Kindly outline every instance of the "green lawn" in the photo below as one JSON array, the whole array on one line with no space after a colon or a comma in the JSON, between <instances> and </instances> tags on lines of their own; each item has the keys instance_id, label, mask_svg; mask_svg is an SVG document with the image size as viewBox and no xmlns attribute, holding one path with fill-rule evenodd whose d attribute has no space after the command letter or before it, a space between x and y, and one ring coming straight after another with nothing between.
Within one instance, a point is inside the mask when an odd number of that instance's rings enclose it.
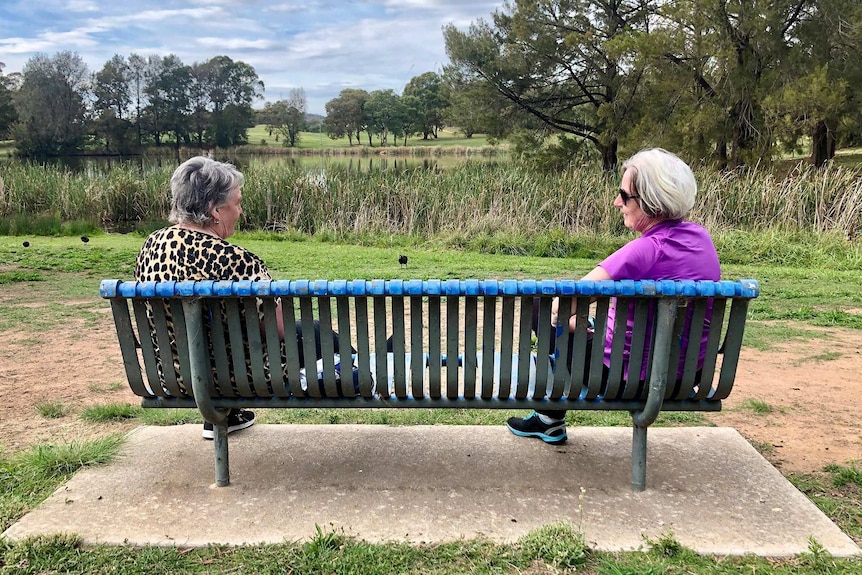
<instances>
[{"instance_id":1,"label":"green lawn","mask_svg":"<svg viewBox=\"0 0 862 575\"><path fill-rule=\"evenodd\" d=\"M489 145L487 137L483 135L475 135L469 139L453 129L444 129L439 132L436 139L430 136L428 140L423 140L421 136L408 137L407 147L441 146L450 148L458 146L469 147L481 147ZM299 141L296 147L301 150L308 149L350 149L351 147L347 137L333 140L324 133L314 132L300 132ZM248 130L248 142L250 146L278 147L283 145L283 139L274 132L270 135L265 125L260 124ZM353 148L368 148L368 137L366 132L362 132L360 144L354 139ZM375 137L373 141L373 148L380 148L379 138ZM397 147L403 147L404 141L400 138ZM390 143L387 148L395 147Z\"/></svg>"},{"instance_id":2,"label":"green lawn","mask_svg":"<svg viewBox=\"0 0 862 575\"><path fill-rule=\"evenodd\" d=\"M478 539L437 545L371 544L324 526L310 542L228 548L131 548L123 546L82 547L73 535L11 543L0 541L0 574L95 573L164 574L168 573L423 574L473 573L542 575L580 572L593 575L666 573L723 574L854 574L862 571L860 560L836 560L813 540L807 554L783 559L699 556L682 547L670 536L644 542L644 552L602 553L591 550L577 525L549 525L507 545ZM74 316L90 326L104 320L106 303L95 295L100 278L132 278L132 263L143 239L137 235L95 234L85 244L77 237L0 237L0 336L23 329L43 333ZM257 233L236 235L235 241L261 255L279 278L356 278L577 277L593 267L595 260L482 254L434 244L415 245L407 241L367 246L334 243L323 238L281 237ZM832 265L808 265L796 267L744 264L727 264L722 271L727 278L753 277L759 280L764 294L752 303L745 344L766 347L788 337L813 337L800 327L826 325L862 330L854 315L862 302L862 269L834 270ZM0 445L0 529L4 528L63 484L78 468L110 462L120 444L116 436L96 441L42 446L26 452L9 454ZM862 472L857 461L833 467L816 476L790 476L790 480L856 541L862 541ZM80 414L94 425L108 425L112 418L140 418L141 424L169 424L200 420L190 409L152 417L141 410L107 406ZM414 411L400 419L388 417L388 424L463 424L464 414ZM325 411L304 415L306 422L352 421L353 414ZM64 405L44 403L32 417L63 417ZM628 418L591 415L588 425L629 425ZM297 421L301 413L272 414L273 421ZM410 256L409 268L402 269L396 260L401 252ZM665 424L699 424L692 420L669 421ZM26 292L27 306L18 300ZM32 304L41 304L34 316ZM71 303L47 305L57 300Z\"/></svg>"}]
</instances>

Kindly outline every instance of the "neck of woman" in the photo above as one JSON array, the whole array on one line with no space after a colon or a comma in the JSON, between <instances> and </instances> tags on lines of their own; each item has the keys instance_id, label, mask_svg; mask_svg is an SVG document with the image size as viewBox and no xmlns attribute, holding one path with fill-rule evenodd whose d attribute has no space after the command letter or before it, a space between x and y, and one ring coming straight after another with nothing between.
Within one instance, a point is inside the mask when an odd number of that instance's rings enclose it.
<instances>
[{"instance_id":1,"label":"neck of woman","mask_svg":"<svg viewBox=\"0 0 862 575\"><path fill-rule=\"evenodd\" d=\"M176 225L177 228L194 231L222 239L220 235L210 227L206 227L192 222L183 222Z\"/></svg>"}]
</instances>

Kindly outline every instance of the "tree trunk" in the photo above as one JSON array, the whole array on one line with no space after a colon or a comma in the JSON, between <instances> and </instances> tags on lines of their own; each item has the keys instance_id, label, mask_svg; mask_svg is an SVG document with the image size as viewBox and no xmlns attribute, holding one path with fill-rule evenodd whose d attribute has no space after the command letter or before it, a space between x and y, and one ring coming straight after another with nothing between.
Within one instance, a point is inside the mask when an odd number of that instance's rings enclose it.
<instances>
[{"instance_id":1,"label":"tree trunk","mask_svg":"<svg viewBox=\"0 0 862 575\"><path fill-rule=\"evenodd\" d=\"M606 145L598 145L601 154L603 170L609 172L616 171L618 164L618 143L617 139L614 139Z\"/></svg>"},{"instance_id":2,"label":"tree trunk","mask_svg":"<svg viewBox=\"0 0 862 575\"><path fill-rule=\"evenodd\" d=\"M835 151L835 138L834 134L829 128L825 120L820 120L813 129L812 138L812 151L811 158L812 164L816 167L821 167L828 161L834 157Z\"/></svg>"},{"instance_id":3,"label":"tree trunk","mask_svg":"<svg viewBox=\"0 0 862 575\"><path fill-rule=\"evenodd\" d=\"M728 165L727 142L725 141L720 141L716 143L714 155L719 170L726 170Z\"/></svg>"}]
</instances>

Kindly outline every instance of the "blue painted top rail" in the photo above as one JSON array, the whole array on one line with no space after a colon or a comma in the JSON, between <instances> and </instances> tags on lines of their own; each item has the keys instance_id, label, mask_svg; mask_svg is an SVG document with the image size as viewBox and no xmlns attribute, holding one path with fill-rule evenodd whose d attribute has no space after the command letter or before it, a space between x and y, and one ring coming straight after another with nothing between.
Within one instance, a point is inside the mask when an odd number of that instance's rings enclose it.
<instances>
[{"instance_id":1,"label":"blue painted top rail","mask_svg":"<svg viewBox=\"0 0 862 575\"><path fill-rule=\"evenodd\" d=\"M759 294L759 283L752 278L735 281L714 281L632 280L607 281L510 279L502 280L455 279L445 280L434 279L426 280L314 280L226 281L142 282L107 279L100 283L100 295L104 298L160 298L178 296L216 297L225 296L466 296L536 296L638 296L731 297L756 298Z\"/></svg>"}]
</instances>

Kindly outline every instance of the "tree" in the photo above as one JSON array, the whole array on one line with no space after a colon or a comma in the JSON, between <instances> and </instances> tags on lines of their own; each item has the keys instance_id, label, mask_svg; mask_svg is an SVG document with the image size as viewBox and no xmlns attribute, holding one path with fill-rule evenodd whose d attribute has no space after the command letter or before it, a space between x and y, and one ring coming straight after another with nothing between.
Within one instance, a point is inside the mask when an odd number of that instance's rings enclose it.
<instances>
[{"instance_id":1,"label":"tree","mask_svg":"<svg viewBox=\"0 0 862 575\"><path fill-rule=\"evenodd\" d=\"M807 18L803 19L792 47L793 68L798 73L765 98L764 106L776 124L776 129L786 146L794 148L806 136L811 140L811 163L819 168L834 157L837 141L842 138L852 145L862 130L860 99L855 88L862 82L862 62L858 56L862 43L862 5L838 0L820 0L812 6Z\"/></svg>"},{"instance_id":2,"label":"tree","mask_svg":"<svg viewBox=\"0 0 862 575\"><path fill-rule=\"evenodd\" d=\"M662 59L680 72L680 76L666 75L661 82L664 86L675 85L695 90L686 96L693 114L707 109L711 124L704 126L706 132L715 137L715 155L721 165L740 166L754 163L770 155L774 142L771 127L767 125L763 104L766 97L776 91L779 86L792 84L802 72L795 64L794 50L798 43L800 27L812 14L812 9L819 0L693 0L685 3L661 3L661 24L651 31L650 38L639 46L656 51L656 39L661 39L660 50ZM677 117L684 122L685 113Z\"/></svg>"},{"instance_id":3,"label":"tree","mask_svg":"<svg viewBox=\"0 0 862 575\"><path fill-rule=\"evenodd\" d=\"M397 144L397 138L404 134L407 121L407 110L398 95L391 89L379 90L371 92L365 106L365 110L368 123L366 127L369 134L377 134L380 138L380 143L384 146L388 144L388 135L392 135L395 143Z\"/></svg>"},{"instance_id":4,"label":"tree","mask_svg":"<svg viewBox=\"0 0 862 575\"><path fill-rule=\"evenodd\" d=\"M444 96L448 105L444 112L444 119L447 124L459 128L468 139L478 132L497 137L503 137L509 133L512 123L507 121L509 104L490 83L476 75L465 76L465 70L452 66L444 66L443 81Z\"/></svg>"},{"instance_id":5,"label":"tree","mask_svg":"<svg viewBox=\"0 0 862 575\"><path fill-rule=\"evenodd\" d=\"M443 28L447 53L454 67L467 77L476 77L485 80L516 107L535 117L554 130L575 135L591 142L601 152L603 168L610 170L616 167L618 143L633 115L637 91L643 76L643 64L629 48L633 37L648 32L656 4L643 0L546 0L539 2L518 2L492 14L493 26L480 19L473 23L466 32L461 32L453 24Z\"/></svg>"},{"instance_id":6,"label":"tree","mask_svg":"<svg viewBox=\"0 0 862 575\"><path fill-rule=\"evenodd\" d=\"M365 90L351 89L345 89L340 92L338 97L331 100L325 104L326 113L325 130L328 136L333 139L337 139L347 135L351 146L355 135L358 145L360 132L365 130L366 120L364 112L364 107L369 95Z\"/></svg>"},{"instance_id":7,"label":"tree","mask_svg":"<svg viewBox=\"0 0 862 575\"><path fill-rule=\"evenodd\" d=\"M288 99L285 102L285 114L281 132L286 139L289 146L294 147L298 143L299 137L299 132L305 128L305 118L307 106L307 99L303 88L295 88L290 91Z\"/></svg>"},{"instance_id":8,"label":"tree","mask_svg":"<svg viewBox=\"0 0 862 575\"><path fill-rule=\"evenodd\" d=\"M222 147L245 143L247 129L254 126L254 114L252 105L255 100L262 97L264 87L253 67L243 62L233 60L227 56L217 56L201 65L206 78L212 116L213 139L216 145Z\"/></svg>"},{"instance_id":9,"label":"tree","mask_svg":"<svg viewBox=\"0 0 862 575\"><path fill-rule=\"evenodd\" d=\"M148 64L147 60L133 52L127 59L129 86L129 93L133 110L133 120L135 125L137 140L137 146L140 148L143 144L143 126L144 122L143 113L144 106L146 105L145 92Z\"/></svg>"},{"instance_id":10,"label":"tree","mask_svg":"<svg viewBox=\"0 0 862 575\"><path fill-rule=\"evenodd\" d=\"M127 135L132 126L128 118L130 114L131 97L129 80L130 70L125 59L119 55L114 55L93 78L94 111L94 126L96 133L104 139L106 151L128 152L130 148Z\"/></svg>"},{"instance_id":11,"label":"tree","mask_svg":"<svg viewBox=\"0 0 862 575\"><path fill-rule=\"evenodd\" d=\"M189 88L190 120L191 132L199 148L204 147L204 136L212 124L212 114L209 109L210 103L209 93L211 80L209 67L205 64L195 63L191 66L191 82Z\"/></svg>"},{"instance_id":12,"label":"tree","mask_svg":"<svg viewBox=\"0 0 862 575\"><path fill-rule=\"evenodd\" d=\"M439 128L443 127L444 111L447 105L442 86L442 78L434 72L427 72L411 79L404 89L404 95L414 97L418 105L418 124L419 130L423 135L423 139L427 140L429 135L437 138Z\"/></svg>"},{"instance_id":13,"label":"tree","mask_svg":"<svg viewBox=\"0 0 862 575\"><path fill-rule=\"evenodd\" d=\"M40 53L27 61L23 70L23 82L15 97L15 102L19 118L13 132L19 152L25 155L57 155L74 151L80 148L84 141L86 133L86 110L84 102L88 94L88 83L89 73L86 65L77 53L62 51L51 57Z\"/></svg>"},{"instance_id":14,"label":"tree","mask_svg":"<svg viewBox=\"0 0 862 575\"><path fill-rule=\"evenodd\" d=\"M13 101L14 93L12 89L12 82L8 76L4 76L2 71L5 66L4 62L0 62L0 140L7 139L10 134L12 126L17 118L17 113Z\"/></svg>"},{"instance_id":15,"label":"tree","mask_svg":"<svg viewBox=\"0 0 862 575\"><path fill-rule=\"evenodd\" d=\"M153 57L151 71L152 75L145 90L149 103L146 109L157 144L160 144L160 135L173 131L175 147L178 151L182 141L187 140L190 132L190 108L189 89L192 82L190 67L182 63L181 59L175 55L171 54L163 58Z\"/></svg>"}]
</instances>

